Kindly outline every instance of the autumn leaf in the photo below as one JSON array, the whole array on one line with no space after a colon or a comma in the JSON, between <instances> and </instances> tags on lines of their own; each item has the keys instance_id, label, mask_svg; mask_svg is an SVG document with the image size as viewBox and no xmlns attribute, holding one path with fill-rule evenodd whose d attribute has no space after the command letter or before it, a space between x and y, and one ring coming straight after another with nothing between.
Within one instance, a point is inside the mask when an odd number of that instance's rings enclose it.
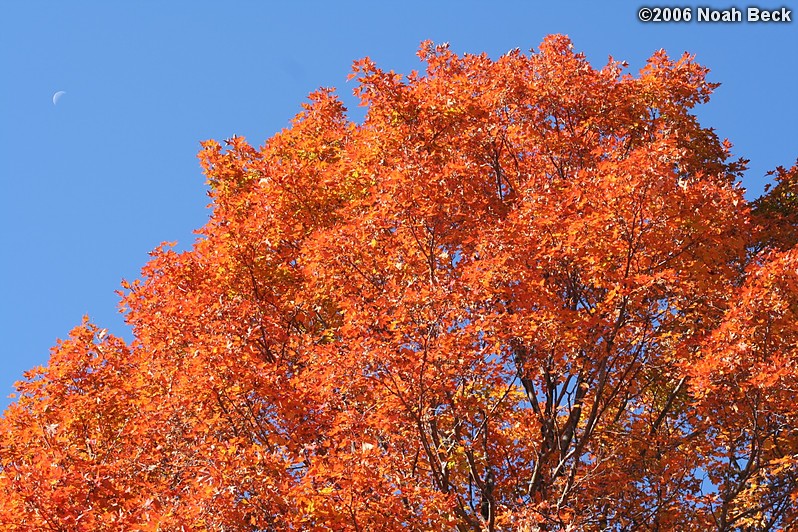
<instances>
[{"instance_id":1,"label":"autumn leaf","mask_svg":"<svg viewBox=\"0 0 798 532\"><path fill-rule=\"evenodd\" d=\"M212 200L212 214L192 248L180 253L167 243L153 251L138 280L122 283L121 306L136 338L129 344L86 320L53 348L48 366L29 371L0 422L0 527L4 530L436 530L481 531L520 530L789 530L798 520L798 423L794 398L798 385L798 257L795 247L795 168L776 170L776 186L751 204L737 182L745 164L693 112L716 88L690 54L676 59L657 51L637 76L612 59L603 68L594 68L565 36L554 35L531 54L457 55L447 46L421 43L422 71L403 76L365 59L355 63L356 92L368 112L362 123L353 123L331 88L312 93L290 126L255 149L242 137L202 142L199 157Z\"/></svg>"}]
</instances>

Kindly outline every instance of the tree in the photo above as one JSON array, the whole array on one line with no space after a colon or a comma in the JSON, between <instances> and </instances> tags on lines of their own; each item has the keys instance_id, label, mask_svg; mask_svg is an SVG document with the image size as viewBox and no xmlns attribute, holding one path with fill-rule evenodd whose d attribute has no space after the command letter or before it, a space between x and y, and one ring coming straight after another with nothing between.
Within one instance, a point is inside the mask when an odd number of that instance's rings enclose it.
<instances>
[{"instance_id":1,"label":"tree","mask_svg":"<svg viewBox=\"0 0 798 532\"><path fill-rule=\"evenodd\" d=\"M199 155L210 186L213 214L192 249L178 254L167 244L154 251L138 282L124 283L122 305L136 339L129 345L86 321L53 349L49 366L30 371L0 423L0 522L6 530L784 530L798 520L798 420L793 399L798 383L798 253L792 233L796 211L789 188L797 169L779 171L781 184L751 206L738 183L745 162L730 160L730 145L699 124L690 110L710 97L707 71L686 55L675 61L658 51L635 78L613 59L597 71L561 36L551 36L530 56L513 51L495 61L424 43L419 54L427 70L406 77L382 71L367 59L356 63L357 93L369 111L362 125L347 121L344 107L329 89L314 93L292 125L255 150L241 138L205 142Z\"/></svg>"}]
</instances>

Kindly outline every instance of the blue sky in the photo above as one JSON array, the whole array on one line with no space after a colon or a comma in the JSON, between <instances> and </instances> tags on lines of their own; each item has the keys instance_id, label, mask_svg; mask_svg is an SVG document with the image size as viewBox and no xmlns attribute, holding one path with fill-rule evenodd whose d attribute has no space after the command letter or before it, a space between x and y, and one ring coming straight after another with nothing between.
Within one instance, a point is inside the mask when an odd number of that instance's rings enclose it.
<instances>
[{"instance_id":1,"label":"blue sky","mask_svg":"<svg viewBox=\"0 0 798 532\"><path fill-rule=\"evenodd\" d=\"M735 154L752 160L744 181L750 200L762 193L766 171L778 165L791 166L798 155L794 126L798 121L795 93L798 79L798 24L712 24L695 22L697 6L731 7L727 2L678 3L693 9L692 23L645 24L637 21L637 2L460 2L438 1L392 3L227 1L47 2L5 2L0 20L0 202L0 409L24 370L47 362L49 349L87 314L95 323L129 339L130 335L117 308L120 279L135 279L149 252L162 241L177 241L179 249L189 248L208 216L206 189L196 156L201 140L243 135L256 146L287 125L309 93L321 86L334 86L357 120L362 116L346 79L353 61L368 55L383 68L405 73L421 67L415 54L421 41L449 42L453 51L499 55L517 47L528 51L550 33L566 33L595 66L603 65L609 55L628 62L634 73L655 50L663 48L676 57L686 50L711 69L710 80L722 83L711 102L696 111L702 122L733 142ZM785 4L733 4L743 10L750 5L777 8ZM56 106L51 100L56 91L67 91Z\"/></svg>"}]
</instances>

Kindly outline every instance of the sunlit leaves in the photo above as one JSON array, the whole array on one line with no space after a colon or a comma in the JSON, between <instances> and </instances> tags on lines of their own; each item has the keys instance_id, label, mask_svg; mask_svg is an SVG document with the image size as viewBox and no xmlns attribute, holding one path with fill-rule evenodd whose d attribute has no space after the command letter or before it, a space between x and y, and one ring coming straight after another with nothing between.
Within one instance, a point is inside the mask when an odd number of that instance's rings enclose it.
<instances>
[{"instance_id":1,"label":"sunlit leaves","mask_svg":"<svg viewBox=\"0 0 798 532\"><path fill-rule=\"evenodd\" d=\"M494 60L485 55L458 56L445 46L422 43L423 72L404 77L365 59L355 64L356 92L368 110L363 124L353 124L331 90L316 91L290 126L256 149L241 138L204 142L199 156L210 187L212 214L190 251L157 248L137 281L123 284L122 307L137 339L129 346L86 322L55 348L49 366L29 373L0 425L0 524L13 529L130 530L721 530L786 528L795 518L797 436L794 409L798 307L791 196L794 170L778 170L779 185L751 209L736 181L743 163L729 160L729 145L701 126L690 109L707 100L714 86L689 55L675 61L658 51L636 78L614 59L595 70L564 36L552 36L530 55L514 51Z\"/></svg>"}]
</instances>

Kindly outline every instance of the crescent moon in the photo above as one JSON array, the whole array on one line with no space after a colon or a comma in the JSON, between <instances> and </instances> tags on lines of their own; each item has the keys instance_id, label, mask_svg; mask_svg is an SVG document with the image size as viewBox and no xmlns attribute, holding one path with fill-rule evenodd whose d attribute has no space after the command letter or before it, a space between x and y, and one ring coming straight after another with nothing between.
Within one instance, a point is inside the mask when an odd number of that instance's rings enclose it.
<instances>
[{"instance_id":1,"label":"crescent moon","mask_svg":"<svg viewBox=\"0 0 798 532\"><path fill-rule=\"evenodd\" d=\"M66 94L66 92L64 91L58 91L52 96L53 105L57 105L58 101L60 100L62 96Z\"/></svg>"}]
</instances>

